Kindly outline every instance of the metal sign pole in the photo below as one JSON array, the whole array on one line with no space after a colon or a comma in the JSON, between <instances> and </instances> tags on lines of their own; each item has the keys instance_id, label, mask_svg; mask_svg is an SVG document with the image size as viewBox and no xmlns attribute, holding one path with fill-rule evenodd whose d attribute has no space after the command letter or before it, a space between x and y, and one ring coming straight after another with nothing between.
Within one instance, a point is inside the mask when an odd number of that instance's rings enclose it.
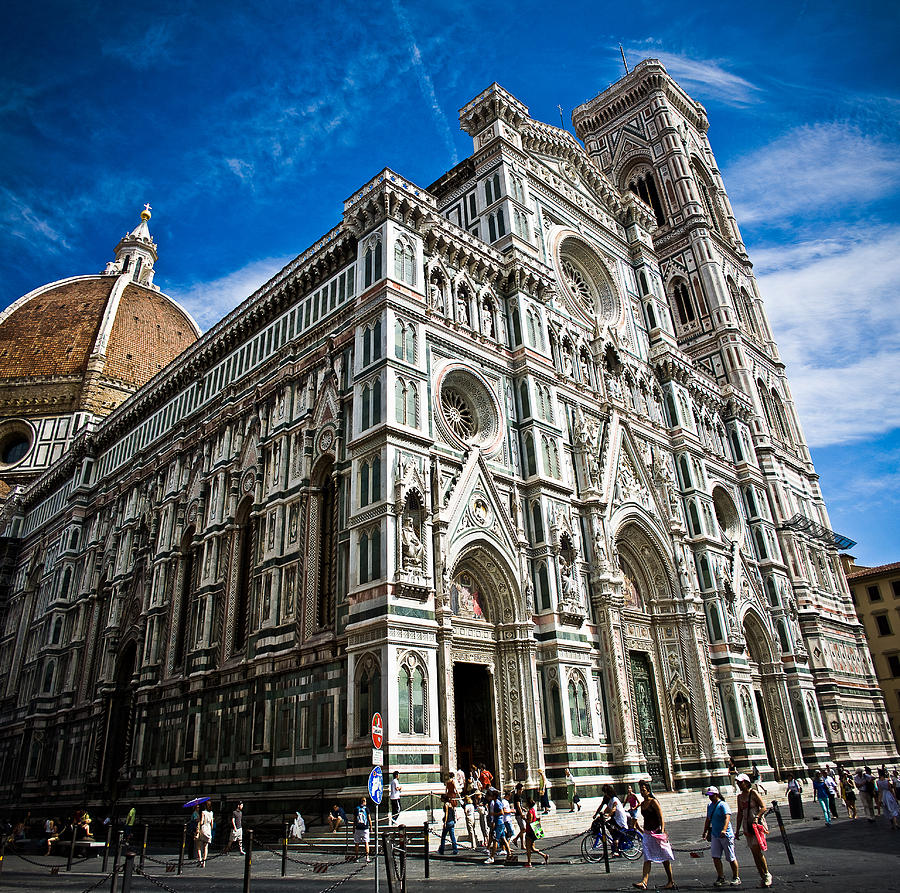
<instances>
[{"instance_id":1,"label":"metal sign pole","mask_svg":"<svg viewBox=\"0 0 900 893\"><path fill-rule=\"evenodd\" d=\"M379 806L376 801L375 810L375 849L374 856L375 878L375 893L379 893Z\"/></svg>"}]
</instances>

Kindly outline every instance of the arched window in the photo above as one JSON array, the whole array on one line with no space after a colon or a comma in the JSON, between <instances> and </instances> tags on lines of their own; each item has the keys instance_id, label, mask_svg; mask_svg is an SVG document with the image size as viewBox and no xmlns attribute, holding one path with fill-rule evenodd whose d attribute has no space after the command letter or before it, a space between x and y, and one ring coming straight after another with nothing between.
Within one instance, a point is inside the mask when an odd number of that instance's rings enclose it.
<instances>
[{"instance_id":1,"label":"arched window","mask_svg":"<svg viewBox=\"0 0 900 893\"><path fill-rule=\"evenodd\" d=\"M697 509L695 502L692 500L688 502L689 523L691 530L691 534L694 536L700 536L703 532Z\"/></svg>"},{"instance_id":2,"label":"arched window","mask_svg":"<svg viewBox=\"0 0 900 893\"><path fill-rule=\"evenodd\" d=\"M793 707L795 719L797 723L800 737L805 738L810 738L809 726L803 704L800 698L793 699Z\"/></svg>"},{"instance_id":3,"label":"arched window","mask_svg":"<svg viewBox=\"0 0 900 893\"><path fill-rule=\"evenodd\" d=\"M528 418L531 414L530 404L527 381L521 381L519 386L520 404L520 410L523 418Z\"/></svg>"},{"instance_id":4,"label":"arched window","mask_svg":"<svg viewBox=\"0 0 900 893\"><path fill-rule=\"evenodd\" d=\"M677 314L678 321L682 325L686 325L694 321L696 317L693 301L685 281L679 280L673 284L671 294Z\"/></svg>"},{"instance_id":5,"label":"arched window","mask_svg":"<svg viewBox=\"0 0 900 893\"><path fill-rule=\"evenodd\" d=\"M372 715L376 712L381 712L381 675L379 665L373 657L367 656L363 661L357 677L356 705L357 711L356 738L366 738L370 735Z\"/></svg>"},{"instance_id":6,"label":"arched window","mask_svg":"<svg viewBox=\"0 0 900 893\"><path fill-rule=\"evenodd\" d=\"M773 577L770 576L766 578L765 585L769 602L772 607L779 607L780 601L775 581Z\"/></svg>"},{"instance_id":7,"label":"arched window","mask_svg":"<svg viewBox=\"0 0 900 893\"><path fill-rule=\"evenodd\" d=\"M250 593L253 561L257 531L257 522L249 516L253 499L249 496L242 501L236 516L236 534L238 538L237 554L236 589L233 625L232 648L233 653L241 650L246 646L249 617Z\"/></svg>"},{"instance_id":8,"label":"arched window","mask_svg":"<svg viewBox=\"0 0 900 893\"><path fill-rule=\"evenodd\" d=\"M550 688L552 731L553 737L557 738L562 737L564 733L560 690L557 684L552 682Z\"/></svg>"},{"instance_id":9,"label":"arched window","mask_svg":"<svg viewBox=\"0 0 900 893\"><path fill-rule=\"evenodd\" d=\"M394 248L394 267L395 279L410 285L415 285L415 250L408 240L404 239L397 239Z\"/></svg>"},{"instance_id":10,"label":"arched window","mask_svg":"<svg viewBox=\"0 0 900 893\"><path fill-rule=\"evenodd\" d=\"M807 695L806 700L807 713L808 713L810 719L812 730L816 736L822 736L823 732L818 710L814 702L812 695Z\"/></svg>"},{"instance_id":11,"label":"arched window","mask_svg":"<svg viewBox=\"0 0 900 893\"><path fill-rule=\"evenodd\" d=\"M710 641L714 642L723 640L722 625L718 607L713 601L706 604L707 625Z\"/></svg>"},{"instance_id":12,"label":"arched window","mask_svg":"<svg viewBox=\"0 0 900 893\"><path fill-rule=\"evenodd\" d=\"M359 481L360 498L359 502L361 508L370 502L370 470L368 460L363 460L360 466Z\"/></svg>"},{"instance_id":13,"label":"arched window","mask_svg":"<svg viewBox=\"0 0 900 893\"><path fill-rule=\"evenodd\" d=\"M364 287L368 287L382 278L382 247L381 240L377 238L370 241L367 245L364 255Z\"/></svg>"},{"instance_id":14,"label":"arched window","mask_svg":"<svg viewBox=\"0 0 900 893\"><path fill-rule=\"evenodd\" d=\"M361 430L365 430L371 426L371 389L369 385L365 384L362 389L361 394Z\"/></svg>"},{"instance_id":15,"label":"arched window","mask_svg":"<svg viewBox=\"0 0 900 893\"><path fill-rule=\"evenodd\" d=\"M399 730L401 734L415 734L422 735L427 734L427 694L425 673L418 662L409 661L400 668L398 675L398 710Z\"/></svg>"},{"instance_id":16,"label":"arched window","mask_svg":"<svg viewBox=\"0 0 900 893\"><path fill-rule=\"evenodd\" d=\"M664 225L665 219L662 204L653 173L646 166L635 170L630 177L628 183L629 190L640 198L653 209L658 225Z\"/></svg>"},{"instance_id":17,"label":"arched window","mask_svg":"<svg viewBox=\"0 0 900 893\"><path fill-rule=\"evenodd\" d=\"M47 694L51 694L53 689L54 676L55 672L55 662L51 661L46 666L43 680L42 693Z\"/></svg>"},{"instance_id":18,"label":"arched window","mask_svg":"<svg viewBox=\"0 0 900 893\"><path fill-rule=\"evenodd\" d=\"M395 383L395 407L396 419L398 423L414 427L418 425L417 412L417 391L415 383L398 377Z\"/></svg>"},{"instance_id":19,"label":"arched window","mask_svg":"<svg viewBox=\"0 0 900 893\"><path fill-rule=\"evenodd\" d=\"M549 579L547 567L546 563L542 561L538 564L537 583L538 604L541 610L549 610L551 606Z\"/></svg>"},{"instance_id":20,"label":"arched window","mask_svg":"<svg viewBox=\"0 0 900 893\"><path fill-rule=\"evenodd\" d=\"M489 214L488 217L489 242L493 242L505 235L506 231L506 226L503 207L499 207L496 211Z\"/></svg>"},{"instance_id":21,"label":"arched window","mask_svg":"<svg viewBox=\"0 0 900 893\"><path fill-rule=\"evenodd\" d=\"M59 644L61 640L63 625L62 617L57 617L53 623L50 642L54 645Z\"/></svg>"},{"instance_id":22,"label":"arched window","mask_svg":"<svg viewBox=\"0 0 900 893\"><path fill-rule=\"evenodd\" d=\"M195 548L193 544L195 529L193 525L186 530L181 543L179 601L178 605L173 654L173 666L181 666L184 661L188 631L189 610L195 583Z\"/></svg>"},{"instance_id":23,"label":"arched window","mask_svg":"<svg viewBox=\"0 0 900 893\"><path fill-rule=\"evenodd\" d=\"M68 598L72 575L72 568L67 567L64 572L60 588L59 597L62 601Z\"/></svg>"},{"instance_id":24,"label":"arched window","mask_svg":"<svg viewBox=\"0 0 900 893\"><path fill-rule=\"evenodd\" d=\"M758 527L754 532L754 537L757 550L759 560L764 560L768 558L768 554L764 535L762 529Z\"/></svg>"},{"instance_id":25,"label":"arched window","mask_svg":"<svg viewBox=\"0 0 900 893\"><path fill-rule=\"evenodd\" d=\"M667 390L665 397L665 405L668 417L668 423L669 427L678 427L680 423L675 400L673 394Z\"/></svg>"},{"instance_id":26,"label":"arched window","mask_svg":"<svg viewBox=\"0 0 900 893\"><path fill-rule=\"evenodd\" d=\"M322 481L318 497L318 545L317 616L319 629L331 628L335 622L337 579L336 565L337 549L336 523L337 519L337 495L336 484L332 472L322 474Z\"/></svg>"},{"instance_id":27,"label":"arched window","mask_svg":"<svg viewBox=\"0 0 900 893\"><path fill-rule=\"evenodd\" d=\"M490 205L501 197L500 182L500 178L498 173L494 173L493 175L488 177L484 182L484 189L486 206Z\"/></svg>"},{"instance_id":28,"label":"arched window","mask_svg":"<svg viewBox=\"0 0 900 893\"><path fill-rule=\"evenodd\" d=\"M697 568L701 589L706 590L712 589L712 579L709 564L708 557L704 554L697 559Z\"/></svg>"},{"instance_id":29,"label":"arched window","mask_svg":"<svg viewBox=\"0 0 900 893\"><path fill-rule=\"evenodd\" d=\"M381 358L382 354L382 321L379 317L375 322L372 331L372 358L373 360Z\"/></svg>"},{"instance_id":30,"label":"arched window","mask_svg":"<svg viewBox=\"0 0 900 893\"><path fill-rule=\"evenodd\" d=\"M772 399L773 411L779 435L783 442L791 445L792 439L785 411L781 400L778 394L773 390L771 395Z\"/></svg>"},{"instance_id":31,"label":"arched window","mask_svg":"<svg viewBox=\"0 0 900 893\"><path fill-rule=\"evenodd\" d=\"M735 462L744 462L744 457L739 435L737 429L731 429L729 433L729 437L732 449L733 457Z\"/></svg>"},{"instance_id":32,"label":"arched window","mask_svg":"<svg viewBox=\"0 0 900 893\"><path fill-rule=\"evenodd\" d=\"M730 738L743 738L743 732L739 717L735 700L733 696L729 695L726 701L726 707L728 719L728 725L730 728Z\"/></svg>"},{"instance_id":33,"label":"arched window","mask_svg":"<svg viewBox=\"0 0 900 893\"><path fill-rule=\"evenodd\" d=\"M359 580L360 584L366 583L371 579L369 570L370 544L369 535L366 531L360 535L358 547L358 560Z\"/></svg>"},{"instance_id":34,"label":"arched window","mask_svg":"<svg viewBox=\"0 0 900 893\"><path fill-rule=\"evenodd\" d=\"M536 456L535 451L534 436L529 432L524 435L525 471L525 476L528 477L536 474Z\"/></svg>"},{"instance_id":35,"label":"arched window","mask_svg":"<svg viewBox=\"0 0 900 893\"><path fill-rule=\"evenodd\" d=\"M783 619L780 619L777 624L777 628L779 639L779 644L782 652L786 653L790 652L790 645L786 627Z\"/></svg>"},{"instance_id":36,"label":"arched window","mask_svg":"<svg viewBox=\"0 0 900 893\"><path fill-rule=\"evenodd\" d=\"M747 689L742 688L740 692L740 697L742 709L746 721L748 736L757 737L759 733L756 721L756 714L749 693Z\"/></svg>"},{"instance_id":37,"label":"arched window","mask_svg":"<svg viewBox=\"0 0 900 893\"><path fill-rule=\"evenodd\" d=\"M682 486L685 489L693 488L693 484L690 471L690 465L687 459L686 455L682 454L679 458L678 465Z\"/></svg>"},{"instance_id":38,"label":"arched window","mask_svg":"<svg viewBox=\"0 0 900 893\"><path fill-rule=\"evenodd\" d=\"M532 504L531 508L532 516L532 525L535 544L544 541L544 535L543 520L540 501L536 499Z\"/></svg>"},{"instance_id":39,"label":"arched window","mask_svg":"<svg viewBox=\"0 0 900 893\"><path fill-rule=\"evenodd\" d=\"M587 698L586 687L583 680L580 676L573 676L569 682L568 689L570 713L570 722L573 735L581 737L587 737L591 734L587 704Z\"/></svg>"},{"instance_id":40,"label":"arched window","mask_svg":"<svg viewBox=\"0 0 900 893\"><path fill-rule=\"evenodd\" d=\"M395 324L395 357L411 364L415 364L416 350L416 332L414 324L405 322L402 320L397 320Z\"/></svg>"}]
</instances>

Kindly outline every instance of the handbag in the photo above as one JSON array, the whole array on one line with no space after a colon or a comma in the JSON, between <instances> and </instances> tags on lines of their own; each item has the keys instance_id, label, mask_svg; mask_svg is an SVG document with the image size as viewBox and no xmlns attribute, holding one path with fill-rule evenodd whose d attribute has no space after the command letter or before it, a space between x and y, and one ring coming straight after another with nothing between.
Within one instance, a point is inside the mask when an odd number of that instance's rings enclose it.
<instances>
[{"instance_id":1,"label":"handbag","mask_svg":"<svg viewBox=\"0 0 900 893\"><path fill-rule=\"evenodd\" d=\"M761 852L765 852L767 849L767 842L766 837L767 829L762 824L752 823L751 828L754 834L760 850Z\"/></svg>"}]
</instances>

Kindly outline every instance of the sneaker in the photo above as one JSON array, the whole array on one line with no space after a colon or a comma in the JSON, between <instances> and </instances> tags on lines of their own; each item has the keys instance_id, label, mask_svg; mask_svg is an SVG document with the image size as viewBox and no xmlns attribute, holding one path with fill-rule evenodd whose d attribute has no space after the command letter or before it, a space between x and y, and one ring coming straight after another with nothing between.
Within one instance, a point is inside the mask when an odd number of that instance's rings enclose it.
<instances>
[{"instance_id":1,"label":"sneaker","mask_svg":"<svg viewBox=\"0 0 900 893\"><path fill-rule=\"evenodd\" d=\"M772 886L773 879L771 873L767 872L763 881L762 887L767 888Z\"/></svg>"},{"instance_id":2,"label":"sneaker","mask_svg":"<svg viewBox=\"0 0 900 893\"><path fill-rule=\"evenodd\" d=\"M370 863L370 857L368 856L366 856L365 861L367 864Z\"/></svg>"},{"instance_id":3,"label":"sneaker","mask_svg":"<svg viewBox=\"0 0 900 893\"><path fill-rule=\"evenodd\" d=\"M735 887L741 886L741 881L740 877L739 877L732 879L730 882L730 886Z\"/></svg>"},{"instance_id":4,"label":"sneaker","mask_svg":"<svg viewBox=\"0 0 900 893\"><path fill-rule=\"evenodd\" d=\"M495 860L491 857L489 856L484 862L483 864L494 864Z\"/></svg>"},{"instance_id":5,"label":"sneaker","mask_svg":"<svg viewBox=\"0 0 900 893\"><path fill-rule=\"evenodd\" d=\"M724 877L718 877L713 884L714 887L723 887L726 882Z\"/></svg>"}]
</instances>

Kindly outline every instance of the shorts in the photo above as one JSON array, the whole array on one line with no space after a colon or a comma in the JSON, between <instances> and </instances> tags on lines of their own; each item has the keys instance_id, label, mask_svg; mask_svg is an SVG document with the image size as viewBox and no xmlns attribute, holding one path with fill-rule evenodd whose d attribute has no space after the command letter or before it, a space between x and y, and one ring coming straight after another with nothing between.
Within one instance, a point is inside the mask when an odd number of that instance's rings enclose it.
<instances>
[{"instance_id":1,"label":"shorts","mask_svg":"<svg viewBox=\"0 0 900 893\"><path fill-rule=\"evenodd\" d=\"M710 842L710 850L712 858L724 858L727 862L732 862L736 861L734 836L724 837L711 837Z\"/></svg>"},{"instance_id":2,"label":"shorts","mask_svg":"<svg viewBox=\"0 0 900 893\"><path fill-rule=\"evenodd\" d=\"M369 828L364 828L362 829L354 829L354 844L369 844L370 834Z\"/></svg>"},{"instance_id":3,"label":"shorts","mask_svg":"<svg viewBox=\"0 0 900 893\"><path fill-rule=\"evenodd\" d=\"M521 816L516 816L516 820L520 831L525 830L527 824L525 818Z\"/></svg>"},{"instance_id":4,"label":"shorts","mask_svg":"<svg viewBox=\"0 0 900 893\"><path fill-rule=\"evenodd\" d=\"M506 839L507 835L507 830L505 822L496 822L494 829L494 834L495 840L499 843Z\"/></svg>"},{"instance_id":5,"label":"shorts","mask_svg":"<svg viewBox=\"0 0 900 893\"><path fill-rule=\"evenodd\" d=\"M231 842L235 842L242 843L242 839L243 835L242 828L237 829L232 829L230 837Z\"/></svg>"}]
</instances>

